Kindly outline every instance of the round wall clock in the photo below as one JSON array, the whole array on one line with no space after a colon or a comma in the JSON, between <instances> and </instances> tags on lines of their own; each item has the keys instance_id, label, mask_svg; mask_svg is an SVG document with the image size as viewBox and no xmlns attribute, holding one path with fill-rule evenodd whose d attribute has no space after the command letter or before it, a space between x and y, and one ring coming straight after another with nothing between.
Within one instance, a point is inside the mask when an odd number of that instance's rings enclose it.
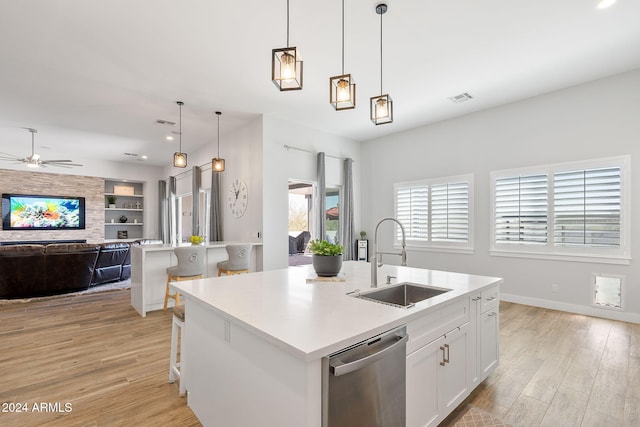
<instances>
[{"instance_id":1,"label":"round wall clock","mask_svg":"<svg viewBox=\"0 0 640 427\"><path fill-rule=\"evenodd\" d=\"M231 182L228 193L228 205L230 209L233 216L238 218L242 216L245 212L247 207L248 199L248 194L247 187L243 180L238 177Z\"/></svg>"}]
</instances>

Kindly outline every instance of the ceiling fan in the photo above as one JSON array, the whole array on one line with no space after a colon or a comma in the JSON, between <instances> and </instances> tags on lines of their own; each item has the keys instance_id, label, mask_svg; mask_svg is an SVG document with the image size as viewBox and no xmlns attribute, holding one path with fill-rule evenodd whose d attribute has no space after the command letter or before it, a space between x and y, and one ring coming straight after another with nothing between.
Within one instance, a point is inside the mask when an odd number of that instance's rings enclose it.
<instances>
[{"instance_id":1,"label":"ceiling fan","mask_svg":"<svg viewBox=\"0 0 640 427\"><path fill-rule=\"evenodd\" d=\"M24 128L32 133L32 152L30 156L24 158L16 157L10 154L0 152L0 160L11 161L18 163L23 162L28 166L26 167L34 168L45 167L48 165L68 168L72 166L83 166L80 164L72 163L72 160L42 160L39 154L35 154L35 149L34 136L37 130L32 128Z\"/></svg>"}]
</instances>

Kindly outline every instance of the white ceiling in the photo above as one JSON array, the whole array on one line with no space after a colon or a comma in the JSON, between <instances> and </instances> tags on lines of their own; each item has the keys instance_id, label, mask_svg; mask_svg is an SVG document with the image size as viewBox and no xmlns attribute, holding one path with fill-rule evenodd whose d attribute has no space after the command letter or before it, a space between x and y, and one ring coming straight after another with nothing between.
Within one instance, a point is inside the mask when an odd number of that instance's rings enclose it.
<instances>
[{"instance_id":1,"label":"white ceiling","mask_svg":"<svg viewBox=\"0 0 640 427\"><path fill-rule=\"evenodd\" d=\"M136 162L124 152L148 155L147 164L167 166L179 143L163 139L170 129L153 123L158 119L178 121L177 99L183 101L183 152L217 142L216 110L222 111L221 124L222 139L221 154L233 148L224 145L224 135L261 114L272 115L359 141L367 140L640 67L640 0L620 0L608 10L596 9L596 0L388 0L389 10L384 16L384 89L394 100L395 123L375 127L369 120L369 98L380 94L379 17L375 12L376 0L346 0L345 72L352 74L357 84L357 109L337 113L328 103L328 78L341 73L340 1L291 0L290 39L304 60L304 90L279 93L270 80L271 50L286 45L286 1L154 0L0 0L0 151L21 156L30 154L30 133L20 127L36 127L36 150L44 158L95 158ZM475 98L455 105L447 98L467 91Z\"/></svg>"}]
</instances>

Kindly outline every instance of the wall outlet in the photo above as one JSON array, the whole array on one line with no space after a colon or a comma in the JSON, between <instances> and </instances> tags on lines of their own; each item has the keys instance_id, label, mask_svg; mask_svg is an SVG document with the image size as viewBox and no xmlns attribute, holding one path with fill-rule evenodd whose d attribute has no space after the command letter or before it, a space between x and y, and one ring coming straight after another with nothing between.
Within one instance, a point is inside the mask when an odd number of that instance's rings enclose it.
<instances>
[{"instance_id":1,"label":"wall outlet","mask_svg":"<svg viewBox=\"0 0 640 427\"><path fill-rule=\"evenodd\" d=\"M552 284L551 287L552 292L559 292L559 285L557 284Z\"/></svg>"}]
</instances>

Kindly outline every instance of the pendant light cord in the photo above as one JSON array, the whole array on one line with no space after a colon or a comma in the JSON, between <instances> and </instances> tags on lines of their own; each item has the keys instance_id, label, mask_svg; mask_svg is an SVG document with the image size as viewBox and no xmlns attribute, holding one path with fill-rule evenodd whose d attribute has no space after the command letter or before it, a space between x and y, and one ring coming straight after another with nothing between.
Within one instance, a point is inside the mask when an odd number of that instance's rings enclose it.
<instances>
[{"instance_id":1,"label":"pendant light cord","mask_svg":"<svg viewBox=\"0 0 640 427\"><path fill-rule=\"evenodd\" d=\"M286 46L288 49L289 45L289 0L287 0L287 41Z\"/></svg>"},{"instance_id":2,"label":"pendant light cord","mask_svg":"<svg viewBox=\"0 0 640 427\"><path fill-rule=\"evenodd\" d=\"M342 73L344 76L344 0L342 0Z\"/></svg>"},{"instance_id":3,"label":"pendant light cord","mask_svg":"<svg viewBox=\"0 0 640 427\"><path fill-rule=\"evenodd\" d=\"M179 133L180 131L179 140L179 152L182 153L181 144L182 135L181 118L181 110L183 103L179 101L178 103L179 107Z\"/></svg>"},{"instance_id":4,"label":"pendant light cord","mask_svg":"<svg viewBox=\"0 0 640 427\"><path fill-rule=\"evenodd\" d=\"M380 95L384 94L383 93L382 87L383 75L383 30L382 17L384 12L383 12L381 13L380 14L380 59L381 57L380 66Z\"/></svg>"},{"instance_id":5,"label":"pendant light cord","mask_svg":"<svg viewBox=\"0 0 640 427\"><path fill-rule=\"evenodd\" d=\"M218 151L217 149L218 154L217 157L220 158L219 150L220 142L220 126L219 122L221 113L220 112L216 112L218 120Z\"/></svg>"}]
</instances>

